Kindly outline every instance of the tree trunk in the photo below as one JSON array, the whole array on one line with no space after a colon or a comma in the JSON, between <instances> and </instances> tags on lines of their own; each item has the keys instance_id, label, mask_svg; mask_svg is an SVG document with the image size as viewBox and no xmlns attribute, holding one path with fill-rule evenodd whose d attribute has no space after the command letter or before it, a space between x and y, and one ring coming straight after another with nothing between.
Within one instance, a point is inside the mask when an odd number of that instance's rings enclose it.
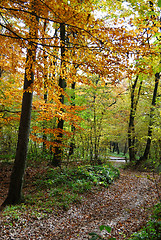
<instances>
[{"instance_id":1,"label":"tree trunk","mask_svg":"<svg viewBox=\"0 0 161 240\"><path fill-rule=\"evenodd\" d=\"M90 164L93 165L94 165L93 158L93 147L92 134L92 125L91 128L89 135L90 133L89 137L89 141L90 145L89 149L90 147Z\"/></svg>"},{"instance_id":2,"label":"tree trunk","mask_svg":"<svg viewBox=\"0 0 161 240\"><path fill-rule=\"evenodd\" d=\"M75 127L72 123L71 127L71 131L73 134L70 144L69 153L68 158L74 153L75 143L74 138L75 128ZM72 104L70 105L75 106L75 84L77 83L73 82L71 87L73 91L72 94L71 98L72 100Z\"/></svg>"},{"instance_id":3,"label":"tree trunk","mask_svg":"<svg viewBox=\"0 0 161 240\"><path fill-rule=\"evenodd\" d=\"M155 84L153 93L152 106L150 110L150 117L148 129L148 136L146 145L145 150L143 156L141 156L138 162L138 164L139 164L144 161L146 161L149 155L151 143L152 138L152 134L153 120L154 112L156 104L157 93L159 82L160 77L159 75L161 74L157 73L155 75Z\"/></svg>"},{"instance_id":4,"label":"tree trunk","mask_svg":"<svg viewBox=\"0 0 161 240\"><path fill-rule=\"evenodd\" d=\"M137 94L137 98L135 98L136 84L137 86L138 79L138 75L137 75L133 85L132 84L131 97L131 105L130 114L128 130L128 143L129 153L129 157L130 161L136 161L135 150L135 117L137 106L139 99L140 94L142 85L142 81L140 81L140 84L139 89Z\"/></svg>"},{"instance_id":5,"label":"tree trunk","mask_svg":"<svg viewBox=\"0 0 161 240\"><path fill-rule=\"evenodd\" d=\"M33 89L34 75L33 66L35 61L36 55L36 45L35 45L31 42L29 42L29 47L27 50L26 66L25 70L24 83L24 92L23 94L22 105L20 123L19 129L18 140L17 144L16 155L13 168L12 171L10 180L10 184L7 198L5 200L2 205L3 206L20 203L22 200L22 191L23 181L25 169L27 154L30 126L31 117L32 103ZM38 19L36 17L32 16L32 22L34 21L30 28L30 35L32 38L37 36L38 23ZM35 2L34 0L32 3L32 7L34 8Z\"/></svg>"},{"instance_id":6,"label":"tree trunk","mask_svg":"<svg viewBox=\"0 0 161 240\"><path fill-rule=\"evenodd\" d=\"M46 105L47 102L48 95L47 82L48 66L47 60L47 56L45 51L45 47L43 50L43 56L44 68L43 72L44 84L44 101ZM47 137L45 133L44 134L44 130L46 127L46 121L43 121L43 153L47 152L46 151L46 143ZM43 31L43 36L41 37L45 38L45 34L47 25L47 23L45 19ZM45 40L43 40L43 44L45 44Z\"/></svg>"},{"instance_id":7,"label":"tree trunk","mask_svg":"<svg viewBox=\"0 0 161 240\"><path fill-rule=\"evenodd\" d=\"M127 146L127 142L125 142L124 149L124 157L126 155L128 147Z\"/></svg>"},{"instance_id":8,"label":"tree trunk","mask_svg":"<svg viewBox=\"0 0 161 240\"><path fill-rule=\"evenodd\" d=\"M100 160L98 155L99 143L98 127L98 123L96 113L96 93L94 90L93 101L93 127L94 143L94 164L102 165L100 164L102 164L101 160ZM99 77L96 81L96 86L97 86L99 79Z\"/></svg>"},{"instance_id":9,"label":"tree trunk","mask_svg":"<svg viewBox=\"0 0 161 240\"><path fill-rule=\"evenodd\" d=\"M63 135L62 131L63 129L64 121L61 117L61 119L58 119L58 122L57 129L60 129L60 132L58 136L56 141L57 145L55 148L55 150L52 161L52 165L56 167L58 166L61 167L62 155L63 152L61 146L63 139ZM64 68L65 66L64 60L65 50L65 25L64 23L60 23L60 32L61 50L61 67ZM62 76L60 76L59 81L59 87L65 90L66 85L65 78ZM64 103L64 96L62 93L60 97L60 101L63 105Z\"/></svg>"}]
</instances>

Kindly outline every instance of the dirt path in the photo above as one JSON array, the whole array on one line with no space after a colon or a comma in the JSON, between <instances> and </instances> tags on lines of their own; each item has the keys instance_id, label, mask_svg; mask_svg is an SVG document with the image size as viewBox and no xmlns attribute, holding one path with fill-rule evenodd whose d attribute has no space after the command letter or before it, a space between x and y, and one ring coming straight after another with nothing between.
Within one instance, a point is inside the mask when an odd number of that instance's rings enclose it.
<instances>
[{"instance_id":1,"label":"dirt path","mask_svg":"<svg viewBox=\"0 0 161 240\"><path fill-rule=\"evenodd\" d=\"M157 193L154 182L148 179L146 173L131 172L126 170L121 170L121 176L115 183L111 185L109 189L104 189L100 192L96 192L88 193L83 196L82 204L78 206L73 206L66 212L61 211L56 213L50 214L47 218L42 215L37 219L33 218L31 212L25 213L20 219L13 221L12 225L6 225L6 224L10 217L9 216L1 218L0 229L0 240L4 239L7 240L23 240L27 239L34 240L40 239L47 240L51 239L56 240L78 240L89 239L88 232L95 232L100 233L97 226L103 225L110 225L112 228L112 236L117 239L126 239L134 232L142 227L147 220L150 213L147 209L158 201L157 197ZM104 236L108 236L106 232L102 232Z\"/></svg>"}]
</instances>

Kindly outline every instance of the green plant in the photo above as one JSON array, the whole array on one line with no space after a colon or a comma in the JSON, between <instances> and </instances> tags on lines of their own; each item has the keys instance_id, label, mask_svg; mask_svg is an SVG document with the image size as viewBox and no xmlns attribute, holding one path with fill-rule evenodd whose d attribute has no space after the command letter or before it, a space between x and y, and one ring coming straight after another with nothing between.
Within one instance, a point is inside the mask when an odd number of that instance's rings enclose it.
<instances>
[{"instance_id":1,"label":"green plant","mask_svg":"<svg viewBox=\"0 0 161 240\"><path fill-rule=\"evenodd\" d=\"M26 210L26 206L23 204L19 205L8 206L6 207L3 212L3 216L6 216L7 218L7 224L12 226L14 222L18 222L20 219L22 215L22 212Z\"/></svg>"},{"instance_id":2,"label":"green plant","mask_svg":"<svg viewBox=\"0 0 161 240\"><path fill-rule=\"evenodd\" d=\"M6 153L4 154L0 154L0 162L5 162L9 163L12 162L15 157L15 155L14 154Z\"/></svg>"},{"instance_id":3,"label":"green plant","mask_svg":"<svg viewBox=\"0 0 161 240\"><path fill-rule=\"evenodd\" d=\"M70 204L76 202L80 202L81 194L85 192L90 191L93 186L102 186L107 187L113 180L119 176L119 170L108 164L100 166L81 166L70 168L48 168L45 174L38 173L35 178L35 183L37 190L36 194L32 197L28 195L27 201L31 204L36 204L40 206L38 207L44 208L45 205L47 208L58 207L62 207L66 209L68 208ZM44 194L45 196L45 202L44 199Z\"/></svg>"},{"instance_id":4,"label":"green plant","mask_svg":"<svg viewBox=\"0 0 161 240\"><path fill-rule=\"evenodd\" d=\"M101 240L105 239L100 235L94 232L89 233L89 235L92 236L90 239L91 240L103 239ZM109 233L111 233L111 227L107 225L108 226L102 225L99 227L100 231L105 230ZM110 238L112 237L108 238L108 240L116 240L116 238Z\"/></svg>"},{"instance_id":5,"label":"green plant","mask_svg":"<svg viewBox=\"0 0 161 240\"><path fill-rule=\"evenodd\" d=\"M161 203L159 203L155 205L154 208L152 218L157 219L157 220L161 219Z\"/></svg>"},{"instance_id":6,"label":"green plant","mask_svg":"<svg viewBox=\"0 0 161 240\"><path fill-rule=\"evenodd\" d=\"M142 230L138 232L133 234L131 238L128 240L157 240L161 239L161 203L159 203L154 206L154 208L153 213L151 217L151 218L147 224ZM101 235L94 232L92 232L88 234L91 236L90 240L100 240L98 239L107 240L116 240L116 238L108 237L110 238L103 238ZM105 230L110 234L111 232L111 227L109 226L102 225L99 227L100 231Z\"/></svg>"},{"instance_id":7,"label":"green plant","mask_svg":"<svg viewBox=\"0 0 161 240\"><path fill-rule=\"evenodd\" d=\"M131 240L157 240L161 239L161 203L158 203L158 204L154 206L153 214L152 215L150 220L149 220L147 224L142 230L138 232L133 234Z\"/></svg>"},{"instance_id":8,"label":"green plant","mask_svg":"<svg viewBox=\"0 0 161 240\"><path fill-rule=\"evenodd\" d=\"M49 213L58 208L62 208L66 210L74 203L80 203L82 198L81 194L85 192L90 191L93 186L98 187L102 186L107 187L113 180L119 176L119 171L111 165L108 164L100 166L81 166L70 168L63 167L62 169L58 168L54 168L47 167L41 171L37 171L37 174L34 175L32 179L33 188L28 193L25 198L25 204L22 204L9 207L6 208L3 214L10 217L10 222L17 221L21 218L21 211L23 208L23 212L33 212L33 214L37 219L41 216L46 217L45 213ZM35 213L34 209L39 209Z\"/></svg>"}]
</instances>

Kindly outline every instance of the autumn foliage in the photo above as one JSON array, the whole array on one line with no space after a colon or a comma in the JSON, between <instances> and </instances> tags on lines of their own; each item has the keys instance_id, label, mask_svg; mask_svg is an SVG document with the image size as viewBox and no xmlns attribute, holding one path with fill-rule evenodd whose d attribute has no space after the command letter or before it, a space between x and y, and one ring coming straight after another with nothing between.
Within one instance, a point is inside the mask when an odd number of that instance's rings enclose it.
<instances>
[{"instance_id":1,"label":"autumn foliage","mask_svg":"<svg viewBox=\"0 0 161 240\"><path fill-rule=\"evenodd\" d=\"M0 83L1 87L0 98L0 126L3 130L1 134L5 137L6 127L14 126L18 130L18 122L20 118L20 127L17 146L25 139L25 146L18 152L24 152L24 156L19 156L15 162L20 163L25 167L29 133L32 141L37 142L44 151L50 149L55 166L60 166L64 148L69 147L69 139L75 138L75 133L79 132L78 137L86 139L81 134L84 129L81 124L84 109L93 108L92 124L87 131L88 138L95 146L95 157L97 152L96 145L96 138L100 141L100 132L96 130L97 118L101 121L101 135L105 127L105 111L114 105L118 96L127 89L131 89L136 75L146 85L147 78L152 79L156 73L160 75L160 39L158 15L158 4L150 2L144 5L144 1L140 0L138 5L133 0L127 5L117 1L117 12L113 1L106 2L90 0L86 1L74 0L69 1L51 0L5 0L0 3L0 41L1 45L0 64ZM109 101L106 108L99 107L96 111L93 107L99 101L95 89L102 88L99 92L103 95L108 85L112 90L117 89L114 95L108 90ZM89 104L80 104L75 95L82 88L87 90L94 89L93 101ZM107 17L100 17L98 7L111 14ZM136 139L133 125L133 130L129 130L128 138L131 142L132 131ZM118 118L116 112L114 121ZM26 131L26 135L20 135ZM101 144L107 140L103 139Z\"/></svg>"},{"instance_id":2,"label":"autumn foliage","mask_svg":"<svg viewBox=\"0 0 161 240\"><path fill-rule=\"evenodd\" d=\"M142 55L147 55L150 50L144 39L141 35L126 29L122 21L120 23L116 21L111 26L111 22L107 22L94 16L94 11L97 6L93 1L62 1L3 1L0 6L1 12L1 67L2 77L6 75L12 75L13 80L17 86L12 92L13 100L9 99L5 96L7 103L3 104L5 107L2 114L7 110L7 104L15 105L15 96L20 91L23 78L23 72L26 64L31 64L32 58L26 63L25 53L29 43L31 47L36 47L36 61L32 67L35 74L34 86L30 86L26 91L34 91L34 99L33 108L35 121L40 122L46 121L48 122L55 117L69 122L77 127L79 120L77 111L81 110L79 106L70 106L70 96L65 92L65 88L70 88L72 83L92 85L91 76L94 74L98 74L102 82L110 81L114 83L119 81L126 76L130 77L135 72L129 68L129 54L137 58ZM40 127L39 132L49 133L53 134L53 140L58 134L58 130L52 127L48 130ZM32 36L31 27L34 23L35 17L38 18L37 32L38 36ZM65 26L65 35L64 41L61 40L60 25L62 22ZM60 87L59 82L60 77L65 80L65 87ZM10 95L8 90L4 84L5 95ZM60 101L61 95L65 97L65 102ZM39 138L32 135L32 139L35 140ZM63 47L63 56L60 52ZM31 5L34 4L34 12ZM38 141L43 141L48 142L44 139ZM6 122L6 117L2 119ZM33 133L37 127L35 125Z\"/></svg>"}]
</instances>

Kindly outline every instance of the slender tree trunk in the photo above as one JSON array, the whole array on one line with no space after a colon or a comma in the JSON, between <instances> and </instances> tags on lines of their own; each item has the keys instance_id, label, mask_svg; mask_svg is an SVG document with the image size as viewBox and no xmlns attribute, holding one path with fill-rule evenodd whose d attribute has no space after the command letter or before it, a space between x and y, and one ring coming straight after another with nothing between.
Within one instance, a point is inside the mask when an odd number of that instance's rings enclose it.
<instances>
[{"instance_id":1,"label":"slender tree trunk","mask_svg":"<svg viewBox=\"0 0 161 240\"><path fill-rule=\"evenodd\" d=\"M44 69L43 75L44 81L44 102L47 103L48 94L47 83L48 65L47 67L47 56L45 50L46 49L43 49L43 53ZM43 124L43 153L47 152L46 151L46 143L45 143L47 139L47 137L45 133L44 132L44 131L46 127L46 121L44 121ZM45 19L43 33L43 38L45 38L45 34L47 25L47 23ZM45 44L45 40L44 39L43 44Z\"/></svg>"},{"instance_id":2,"label":"slender tree trunk","mask_svg":"<svg viewBox=\"0 0 161 240\"><path fill-rule=\"evenodd\" d=\"M127 148L128 150L127 146L127 142L125 142L124 149L124 157L127 152Z\"/></svg>"},{"instance_id":3,"label":"slender tree trunk","mask_svg":"<svg viewBox=\"0 0 161 240\"><path fill-rule=\"evenodd\" d=\"M142 162L147 160L150 150L150 149L152 138L153 121L154 112L156 104L156 101L158 88L160 76L159 75L161 74L157 73L155 75L155 84L153 93L152 106L150 110L150 117L148 129L148 136L146 145L145 150L143 156L141 156L138 162L139 165Z\"/></svg>"},{"instance_id":4,"label":"slender tree trunk","mask_svg":"<svg viewBox=\"0 0 161 240\"><path fill-rule=\"evenodd\" d=\"M94 117L93 123L93 127L94 133L93 131L94 135L94 162L96 165L98 160L97 149L97 128L96 123L97 125L96 120L96 116L95 101L96 97L94 93L94 97L93 104L94 102L93 111L93 119Z\"/></svg>"},{"instance_id":5,"label":"slender tree trunk","mask_svg":"<svg viewBox=\"0 0 161 240\"><path fill-rule=\"evenodd\" d=\"M91 125L91 129L89 133L89 141L90 145L89 143L90 148L89 146L90 152L90 164L93 165L94 165L93 158L93 146L92 133L92 127Z\"/></svg>"},{"instance_id":6,"label":"slender tree trunk","mask_svg":"<svg viewBox=\"0 0 161 240\"><path fill-rule=\"evenodd\" d=\"M136 98L135 96L136 88L138 80L138 75L137 75L133 85L132 84L131 97L131 105L130 114L128 130L128 143L129 153L129 157L130 161L136 161L135 150L135 117L137 106L139 99L140 94L142 85L142 81L140 81L140 84L138 92Z\"/></svg>"},{"instance_id":7,"label":"slender tree trunk","mask_svg":"<svg viewBox=\"0 0 161 240\"><path fill-rule=\"evenodd\" d=\"M102 164L102 163L98 156L99 142L99 137L97 132L98 128L98 125L96 113L96 92L94 92L93 99L93 127L94 143L94 164L98 164L98 165ZM97 86L99 79L97 79L96 82L96 86Z\"/></svg>"},{"instance_id":8,"label":"slender tree trunk","mask_svg":"<svg viewBox=\"0 0 161 240\"><path fill-rule=\"evenodd\" d=\"M86 150L86 144L85 143L89 143L88 139L84 140L81 134L80 134L81 142L82 142L82 144L80 148L80 156L84 158L85 157L85 152L87 152L87 150ZM89 147L87 149L89 149ZM89 144L88 144L89 145ZM86 155L87 155L87 154ZM87 156L86 157L87 157Z\"/></svg>"},{"instance_id":9,"label":"slender tree trunk","mask_svg":"<svg viewBox=\"0 0 161 240\"><path fill-rule=\"evenodd\" d=\"M72 123L71 127L71 131L73 134L70 144L69 153L68 159L70 155L71 156L74 152L75 145L74 136L75 131L75 127ZM70 105L75 106L75 84L77 83L73 82L71 87L73 91L72 94L71 98L72 100L72 104Z\"/></svg>"},{"instance_id":10,"label":"slender tree trunk","mask_svg":"<svg viewBox=\"0 0 161 240\"><path fill-rule=\"evenodd\" d=\"M60 129L60 132L56 141L56 142L58 146L55 147L55 150L52 161L52 165L56 167L58 166L61 167L62 155L63 152L61 147L60 145L62 144L63 140L63 135L62 131L63 129L64 121L61 117L58 121L57 129ZM60 23L60 32L61 50L61 64L62 70L65 66L64 60L65 50L65 25L64 23ZM66 85L65 78L62 76L60 76L59 81L59 87L65 90ZM60 97L60 101L63 105L64 103L64 96L62 93Z\"/></svg>"},{"instance_id":11,"label":"slender tree trunk","mask_svg":"<svg viewBox=\"0 0 161 240\"><path fill-rule=\"evenodd\" d=\"M152 138L152 132L153 122L154 110L155 110L157 94L158 88L160 77L160 72L155 74L155 84L153 93L152 106L150 110L150 116L148 130L148 136L146 145L145 150L143 156L142 155L137 163L138 164L142 163L142 162L147 160L150 153L150 149ZM152 12L154 13L153 2L154 1L149 1L149 4ZM156 20L155 18L156 18L155 14L151 17L152 21L153 19ZM155 20L154 22L153 20L153 25L156 26Z\"/></svg>"},{"instance_id":12,"label":"slender tree trunk","mask_svg":"<svg viewBox=\"0 0 161 240\"><path fill-rule=\"evenodd\" d=\"M17 147L16 151L16 155L13 168L12 171L10 180L10 184L7 198L5 200L2 206L5 206L11 204L17 204L21 202L22 200L22 193L23 181L25 169L27 155L28 143L29 139L30 123L31 119L32 101L33 91L34 73L33 66L35 61L36 55L36 45L35 45L31 42L30 41L29 46L29 47L27 51L26 66L24 80L24 92L23 94L22 105L20 123L19 130ZM36 17L32 16L32 21L34 21L30 28L30 35L31 37L35 37L37 36L38 26L38 20ZM36 0L32 1L32 7L34 10L34 5L36 4Z\"/></svg>"}]
</instances>

